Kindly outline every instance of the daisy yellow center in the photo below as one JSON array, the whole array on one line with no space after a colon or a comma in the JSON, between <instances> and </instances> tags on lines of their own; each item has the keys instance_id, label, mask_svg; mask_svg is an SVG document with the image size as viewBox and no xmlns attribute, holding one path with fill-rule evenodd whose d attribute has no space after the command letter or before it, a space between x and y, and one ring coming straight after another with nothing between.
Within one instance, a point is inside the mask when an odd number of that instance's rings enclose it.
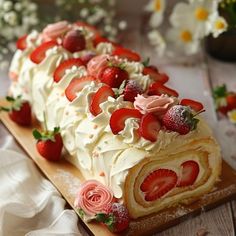
<instances>
[{"instance_id":1,"label":"daisy yellow center","mask_svg":"<svg viewBox=\"0 0 236 236\"><path fill-rule=\"evenodd\" d=\"M206 21L208 17L209 13L205 8L199 7L195 10L195 16L197 20L202 21Z\"/></svg>"},{"instance_id":2,"label":"daisy yellow center","mask_svg":"<svg viewBox=\"0 0 236 236\"><path fill-rule=\"evenodd\" d=\"M188 31L188 30L184 30L186 31L182 31L180 34L180 37L183 42L187 43L191 41L192 41L192 36L191 32Z\"/></svg>"},{"instance_id":3,"label":"daisy yellow center","mask_svg":"<svg viewBox=\"0 0 236 236\"><path fill-rule=\"evenodd\" d=\"M225 27L225 26L224 22L221 21L219 20L215 22L215 28L219 30L226 28Z\"/></svg>"},{"instance_id":4,"label":"daisy yellow center","mask_svg":"<svg viewBox=\"0 0 236 236\"><path fill-rule=\"evenodd\" d=\"M161 0L155 0L154 7L155 11L157 11L157 12L161 10L162 5L161 4Z\"/></svg>"}]
</instances>

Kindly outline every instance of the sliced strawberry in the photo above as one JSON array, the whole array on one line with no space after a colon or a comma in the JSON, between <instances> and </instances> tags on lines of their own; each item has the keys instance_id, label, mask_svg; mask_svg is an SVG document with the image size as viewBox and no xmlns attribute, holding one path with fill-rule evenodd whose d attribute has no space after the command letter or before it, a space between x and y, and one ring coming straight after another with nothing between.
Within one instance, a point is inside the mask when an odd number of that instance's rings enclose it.
<instances>
[{"instance_id":1,"label":"sliced strawberry","mask_svg":"<svg viewBox=\"0 0 236 236\"><path fill-rule=\"evenodd\" d=\"M80 27L86 28L90 31L92 31L96 36L98 34L99 36L99 31L93 26L87 23L79 21L75 22L76 25Z\"/></svg>"},{"instance_id":2,"label":"sliced strawberry","mask_svg":"<svg viewBox=\"0 0 236 236\"><path fill-rule=\"evenodd\" d=\"M101 107L100 109L100 104L106 101L109 96L114 97L115 95L115 94L111 87L104 85L106 86L101 87L94 95L91 101L90 108L90 112L95 116L96 116L102 112Z\"/></svg>"},{"instance_id":3,"label":"sliced strawberry","mask_svg":"<svg viewBox=\"0 0 236 236\"><path fill-rule=\"evenodd\" d=\"M110 120L110 126L113 134L117 134L124 129L125 125L125 120L129 118L136 118L141 119L142 115L139 111L135 109L125 108L120 108L122 109L115 110L112 114Z\"/></svg>"},{"instance_id":4,"label":"sliced strawberry","mask_svg":"<svg viewBox=\"0 0 236 236\"><path fill-rule=\"evenodd\" d=\"M144 67L143 72L144 75L149 75L152 80L157 81L163 84L167 82L169 79L169 77L165 74L163 74L159 73L157 69L151 66L147 66L149 67Z\"/></svg>"},{"instance_id":5,"label":"sliced strawberry","mask_svg":"<svg viewBox=\"0 0 236 236\"><path fill-rule=\"evenodd\" d=\"M180 103L180 105L187 106L191 107L193 110L197 112L203 110L204 106L203 108L203 104L197 101L189 99L182 99Z\"/></svg>"},{"instance_id":6,"label":"sliced strawberry","mask_svg":"<svg viewBox=\"0 0 236 236\"><path fill-rule=\"evenodd\" d=\"M77 78L72 79L72 80L68 86L65 91L65 94L67 98L69 101L73 101L77 96L76 94L83 89L84 86L92 82L93 81L95 81L95 78L92 76L83 76L85 77Z\"/></svg>"},{"instance_id":7,"label":"sliced strawberry","mask_svg":"<svg viewBox=\"0 0 236 236\"><path fill-rule=\"evenodd\" d=\"M177 175L174 171L167 169L159 169L155 171L154 171L147 176L144 180L140 187L141 191L145 193L145 200L148 201L154 201L160 198L167 193L176 186L177 180Z\"/></svg>"},{"instance_id":8,"label":"sliced strawberry","mask_svg":"<svg viewBox=\"0 0 236 236\"><path fill-rule=\"evenodd\" d=\"M93 44L95 48L99 43L103 42L108 43L110 43L110 40L106 39L108 38L103 37L99 34L95 35L95 37L93 39Z\"/></svg>"},{"instance_id":9,"label":"sliced strawberry","mask_svg":"<svg viewBox=\"0 0 236 236\"><path fill-rule=\"evenodd\" d=\"M199 166L197 162L190 160L191 161L187 161L181 164L182 170L182 174L180 179L177 185L177 187L183 187L193 185L196 180L198 176L199 172Z\"/></svg>"},{"instance_id":10,"label":"sliced strawberry","mask_svg":"<svg viewBox=\"0 0 236 236\"><path fill-rule=\"evenodd\" d=\"M17 49L24 50L27 48L27 44L26 39L28 35L25 35L21 37L17 40L16 45Z\"/></svg>"},{"instance_id":11,"label":"sliced strawberry","mask_svg":"<svg viewBox=\"0 0 236 236\"><path fill-rule=\"evenodd\" d=\"M135 52L134 52L129 49L121 47L117 47L113 50L112 55L116 56L115 55L121 58L125 58L129 60L130 61L140 61L141 59L140 55Z\"/></svg>"},{"instance_id":12,"label":"sliced strawberry","mask_svg":"<svg viewBox=\"0 0 236 236\"><path fill-rule=\"evenodd\" d=\"M150 113L146 113L141 119L139 130L139 134L144 138L152 142L154 142L157 140L158 136L158 134L161 128L161 124L157 117Z\"/></svg>"},{"instance_id":13,"label":"sliced strawberry","mask_svg":"<svg viewBox=\"0 0 236 236\"><path fill-rule=\"evenodd\" d=\"M178 97L179 96L178 92L166 86L159 82L156 82L150 85L148 94L151 95L158 95L160 96L162 94L166 94L170 96Z\"/></svg>"},{"instance_id":14,"label":"sliced strawberry","mask_svg":"<svg viewBox=\"0 0 236 236\"><path fill-rule=\"evenodd\" d=\"M46 42L42 44L33 51L30 56L31 61L37 64L41 63L44 59L46 56L46 52L47 50L56 46L57 46L57 42L53 41L50 41Z\"/></svg>"},{"instance_id":15,"label":"sliced strawberry","mask_svg":"<svg viewBox=\"0 0 236 236\"><path fill-rule=\"evenodd\" d=\"M128 72L127 71L123 69L118 66L107 66L103 71L100 79L102 83L104 83L108 85L113 88L119 88L120 86L124 80L128 80L129 76Z\"/></svg>"},{"instance_id":16,"label":"sliced strawberry","mask_svg":"<svg viewBox=\"0 0 236 236\"><path fill-rule=\"evenodd\" d=\"M78 67L84 65L84 64L81 59L77 58L72 58L67 60L66 60L61 63L56 69L54 72L54 73L53 77L55 82L59 82L65 74L65 71L68 69L72 68L74 66Z\"/></svg>"}]
</instances>

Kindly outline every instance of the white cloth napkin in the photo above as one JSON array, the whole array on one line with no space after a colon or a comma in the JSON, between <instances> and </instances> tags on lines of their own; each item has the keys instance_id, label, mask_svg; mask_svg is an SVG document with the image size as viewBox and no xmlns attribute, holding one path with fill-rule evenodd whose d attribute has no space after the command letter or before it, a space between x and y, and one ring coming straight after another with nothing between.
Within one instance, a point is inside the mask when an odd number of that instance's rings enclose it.
<instances>
[{"instance_id":1,"label":"white cloth napkin","mask_svg":"<svg viewBox=\"0 0 236 236\"><path fill-rule=\"evenodd\" d=\"M78 218L73 210L64 210L65 201L51 183L43 177L32 161L24 155L17 152L3 149L0 149L0 236L18 236L25 235L29 236L64 235L86 235L79 232L78 226L77 224Z\"/></svg>"}]
</instances>

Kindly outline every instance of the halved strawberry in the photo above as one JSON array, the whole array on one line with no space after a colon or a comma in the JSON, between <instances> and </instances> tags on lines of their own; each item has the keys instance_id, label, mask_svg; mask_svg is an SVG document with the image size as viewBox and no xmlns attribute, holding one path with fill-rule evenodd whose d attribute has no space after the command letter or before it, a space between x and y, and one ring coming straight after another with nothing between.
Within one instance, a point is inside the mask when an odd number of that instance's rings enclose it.
<instances>
[{"instance_id":1,"label":"halved strawberry","mask_svg":"<svg viewBox=\"0 0 236 236\"><path fill-rule=\"evenodd\" d=\"M95 34L97 34L95 35L99 34L99 31L93 26L87 23L79 21L78 21L74 23L76 24L76 25L81 27L86 28L90 31L91 31Z\"/></svg>"},{"instance_id":2,"label":"halved strawberry","mask_svg":"<svg viewBox=\"0 0 236 236\"><path fill-rule=\"evenodd\" d=\"M146 113L141 119L139 130L139 134L144 138L152 142L154 142L157 140L158 136L158 134L161 128L161 124L157 117L150 113Z\"/></svg>"},{"instance_id":3,"label":"halved strawberry","mask_svg":"<svg viewBox=\"0 0 236 236\"><path fill-rule=\"evenodd\" d=\"M193 110L197 112L203 110L204 106L203 108L203 104L197 101L189 99L182 99L180 103L180 105L187 106L191 107Z\"/></svg>"},{"instance_id":4,"label":"halved strawberry","mask_svg":"<svg viewBox=\"0 0 236 236\"><path fill-rule=\"evenodd\" d=\"M46 42L42 44L33 51L30 56L31 61L32 61L37 64L38 64L43 61L46 56L46 51L49 49L54 47L58 45L57 42L53 41L49 41L47 42Z\"/></svg>"},{"instance_id":5,"label":"halved strawberry","mask_svg":"<svg viewBox=\"0 0 236 236\"><path fill-rule=\"evenodd\" d=\"M180 179L177 185L177 187L183 187L193 185L196 180L198 176L199 172L199 167L198 163L192 160L188 161L187 161L181 164L182 170L182 174Z\"/></svg>"},{"instance_id":6,"label":"halved strawberry","mask_svg":"<svg viewBox=\"0 0 236 236\"><path fill-rule=\"evenodd\" d=\"M149 174L144 180L140 187L141 191L145 193L145 200L148 201L154 201L160 198L167 193L176 186L177 180L177 175L173 170L165 169L158 169Z\"/></svg>"},{"instance_id":7,"label":"halved strawberry","mask_svg":"<svg viewBox=\"0 0 236 236\"><path fill-rule=\"evenodd\" d=\"M114 97L115 95L115 94L111 87L105 85L98 89L98 90L94 95L92 98L90 106L90 112L95 116L96 116L101 113L101 111L100 104L106 101L109 96Z\"/></svg>"},{"instance_id":8,"label":"halved strawberry","mask_svg":"<svg viewBox=\"0 0 236 236\"><path fill-rule=\"evenodd\" d=\"M178 92L166 86L159 82L154 82L156 83L151 84L149 88L148 94L151 95L158 95L160 96L162 94L166 94L170 96L178 97L179 96Z\"/></svg>"},{"instance_id":9,"label":"halved strawberry","mask_svg":"<svg viewBox=\"0 0 236 236\"><path fill-rule=\"evenodd\" d=\"M21 37L17 40L16 45L17 49L24 50L28 47L27 46L26 39L28 35L25 35Z\"/></svg>"},{"instance_id":10,"label":"halved strawberry","mask_svg":"<svg viewBox=\"0 0 236 236\"><path fill-rule=\"evenodd\" d=\"M106 38L101 36L100 34L96 34L93 39L93 46L96 47L99 43L103 42L108 43L110 43L110 40Z\"/></svg>"},{"instance_id":11,"label":"halved strawberry","mask_svg":"<svg viewBox=\"0 0 236 236\"><path fill-rule=\"evenodd\" d=\"M142 115L139 111L135 109L125 108L120 108L122 109L115 110L112 114L110 120L110 126L113 134L117 134L124 129L125 125L125 120L129 118L136 118L141 119Z\"/></svg>"},{"instance_id":12,"label":"halved strawberry","mask_svg":"<svg viewBox=\"0 0 236 236\"><path fill-rule=\"evenodd\" d=\"M121 58L125 58L129 60L130 61L140 61L141 59L140 55L135 52L134 52L129 49L121 47L117 47L113 50L112 55L115 56L115 55L120 57Z\"/></svg>"},{"instance_id":13,"label":"halved strawberry","mask_svg":"<svg viewBox=\"0 0 236 236\"><path fill-rule=\"evenodd\" d=\"M65 94L67 98L69 101L73 101L76 97L77 96L76 93L82 90L84 86L96 80L93 76L84 76L80 78L73 78L68 86L65 91Z\"/></svg>"},{"instance_id":14,"label":"halved strawberry","mask_svg":"<svg viewBox=\"0 0 236 236\"><path fill-rule=\"evenodd\" d=\"M169 79L169 78L166 74L162 73L164 74L159 73L157 69L156 68L151 66L146 66L148 67L144 67L143 72L144 75L149 75L152 80L157 81L163 84L167 82Z\"/></svg>"},{"instance_id":15,"label":"halved strawberry","mask_svg":"<svg viewBox=\"0 0 236 236\"><path fill-rule=\"evenodd\" d=\"M84 65L84 64L81 59L77 58L71 58L67 60L66 60L59 64L59 65L54 72L54 73L53 77L55 82L59 82L62 78L64 75L66 70L72 68L73 66L77 66L78 67Z\"/></svg>"}]
</instances>

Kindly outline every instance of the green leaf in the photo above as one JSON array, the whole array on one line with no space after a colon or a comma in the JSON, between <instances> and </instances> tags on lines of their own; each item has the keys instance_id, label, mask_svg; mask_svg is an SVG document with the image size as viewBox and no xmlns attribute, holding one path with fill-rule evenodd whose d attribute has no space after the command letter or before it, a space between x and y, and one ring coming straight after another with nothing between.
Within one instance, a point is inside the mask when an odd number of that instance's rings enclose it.
<instances>
[{"instance_id":1,"label":"green leaf","mask_svg":"<svg viewBox=\"0 0 236 236\"><path fill-rule=\"evenodd\" d=\"M2 111L9 112L10 110L10 108L4 107L0 107L0 111Z\"/></svg>"},{"instance_id":2,"label":"green leaf","mask_svg":"<svg viewBox=\"0 0 236 236\"><path fill-rule=\"evenodd\" d=\"M104 213L98 213L95 215L95 219L96 221L105 223L107 218L107 215Z\"/></svg>"},{"instance_id":3,"label":"green leaf","mask_svg":"<svg viewBox=\"0 0 236 236\"><path fill-rule=\"evenodd\" d=\"M104 223L106 224L111 232L113 232L115 223L115 219L113 215L109 215L109 217L107 217Z\"/></svg>"},{"instance_id":4,"label":"green leaf","mask_svg":"<svg viewBox=\"0 0 236 236\"><path fill-rule=\"evenodd\" d=\"M147 59L146 57L146 61L145 59L142 63L145 67L149 66L150 60L149 56Z\"/></svg>"},{"instance_id":5,"label":"green leaf","mask_svg":"<svg viewBox=\"0 0 236 236\"><path fill-rule=\"evenodd\" d=\"M33 133L34 138L37 140L41 140L42 139L42 135L41 134L38 130L34 129L32 133Z\"/></svg>"},{"instance_id":6,"label":"green leaf","mask_svg":"<svg viewBox=\"0 0 236 236\"><path fill-rule=\"evenodd\" d=\"M8 96L6 96L6 100L10 102L14 102L16 100L12 97Z\"/></svg>"},{"instance_id":7,"label":"green leaf","mask_svg":"<svg viewBox=\"0 0 236 236\"><path fill-rule=\"evenodd\" d=\"M55 134L59 133L60 129L60 127L54 127L54 129L53 133Z\"/></svg>"},{"instance_id":8,"label":"green leaf","mask_svg":"<svg viewBox=\"0 0 236 236\"><path fill-rule=\"evenodd\" d=\"M84 219L85 213L81 208L77 211L81 219Z\"/></svg>"},{"instance_id":9,"label":"green leaf","mask_svg":"<svg viewBox=\"0 0 236 236\"><path fill-rule=\"evenodd\" d=\"M214 99L222 98L227 96L227 89L225 84L223 84L223 85L215 87L213 90L213 95Z\"/></svg>"}]
</instances>

